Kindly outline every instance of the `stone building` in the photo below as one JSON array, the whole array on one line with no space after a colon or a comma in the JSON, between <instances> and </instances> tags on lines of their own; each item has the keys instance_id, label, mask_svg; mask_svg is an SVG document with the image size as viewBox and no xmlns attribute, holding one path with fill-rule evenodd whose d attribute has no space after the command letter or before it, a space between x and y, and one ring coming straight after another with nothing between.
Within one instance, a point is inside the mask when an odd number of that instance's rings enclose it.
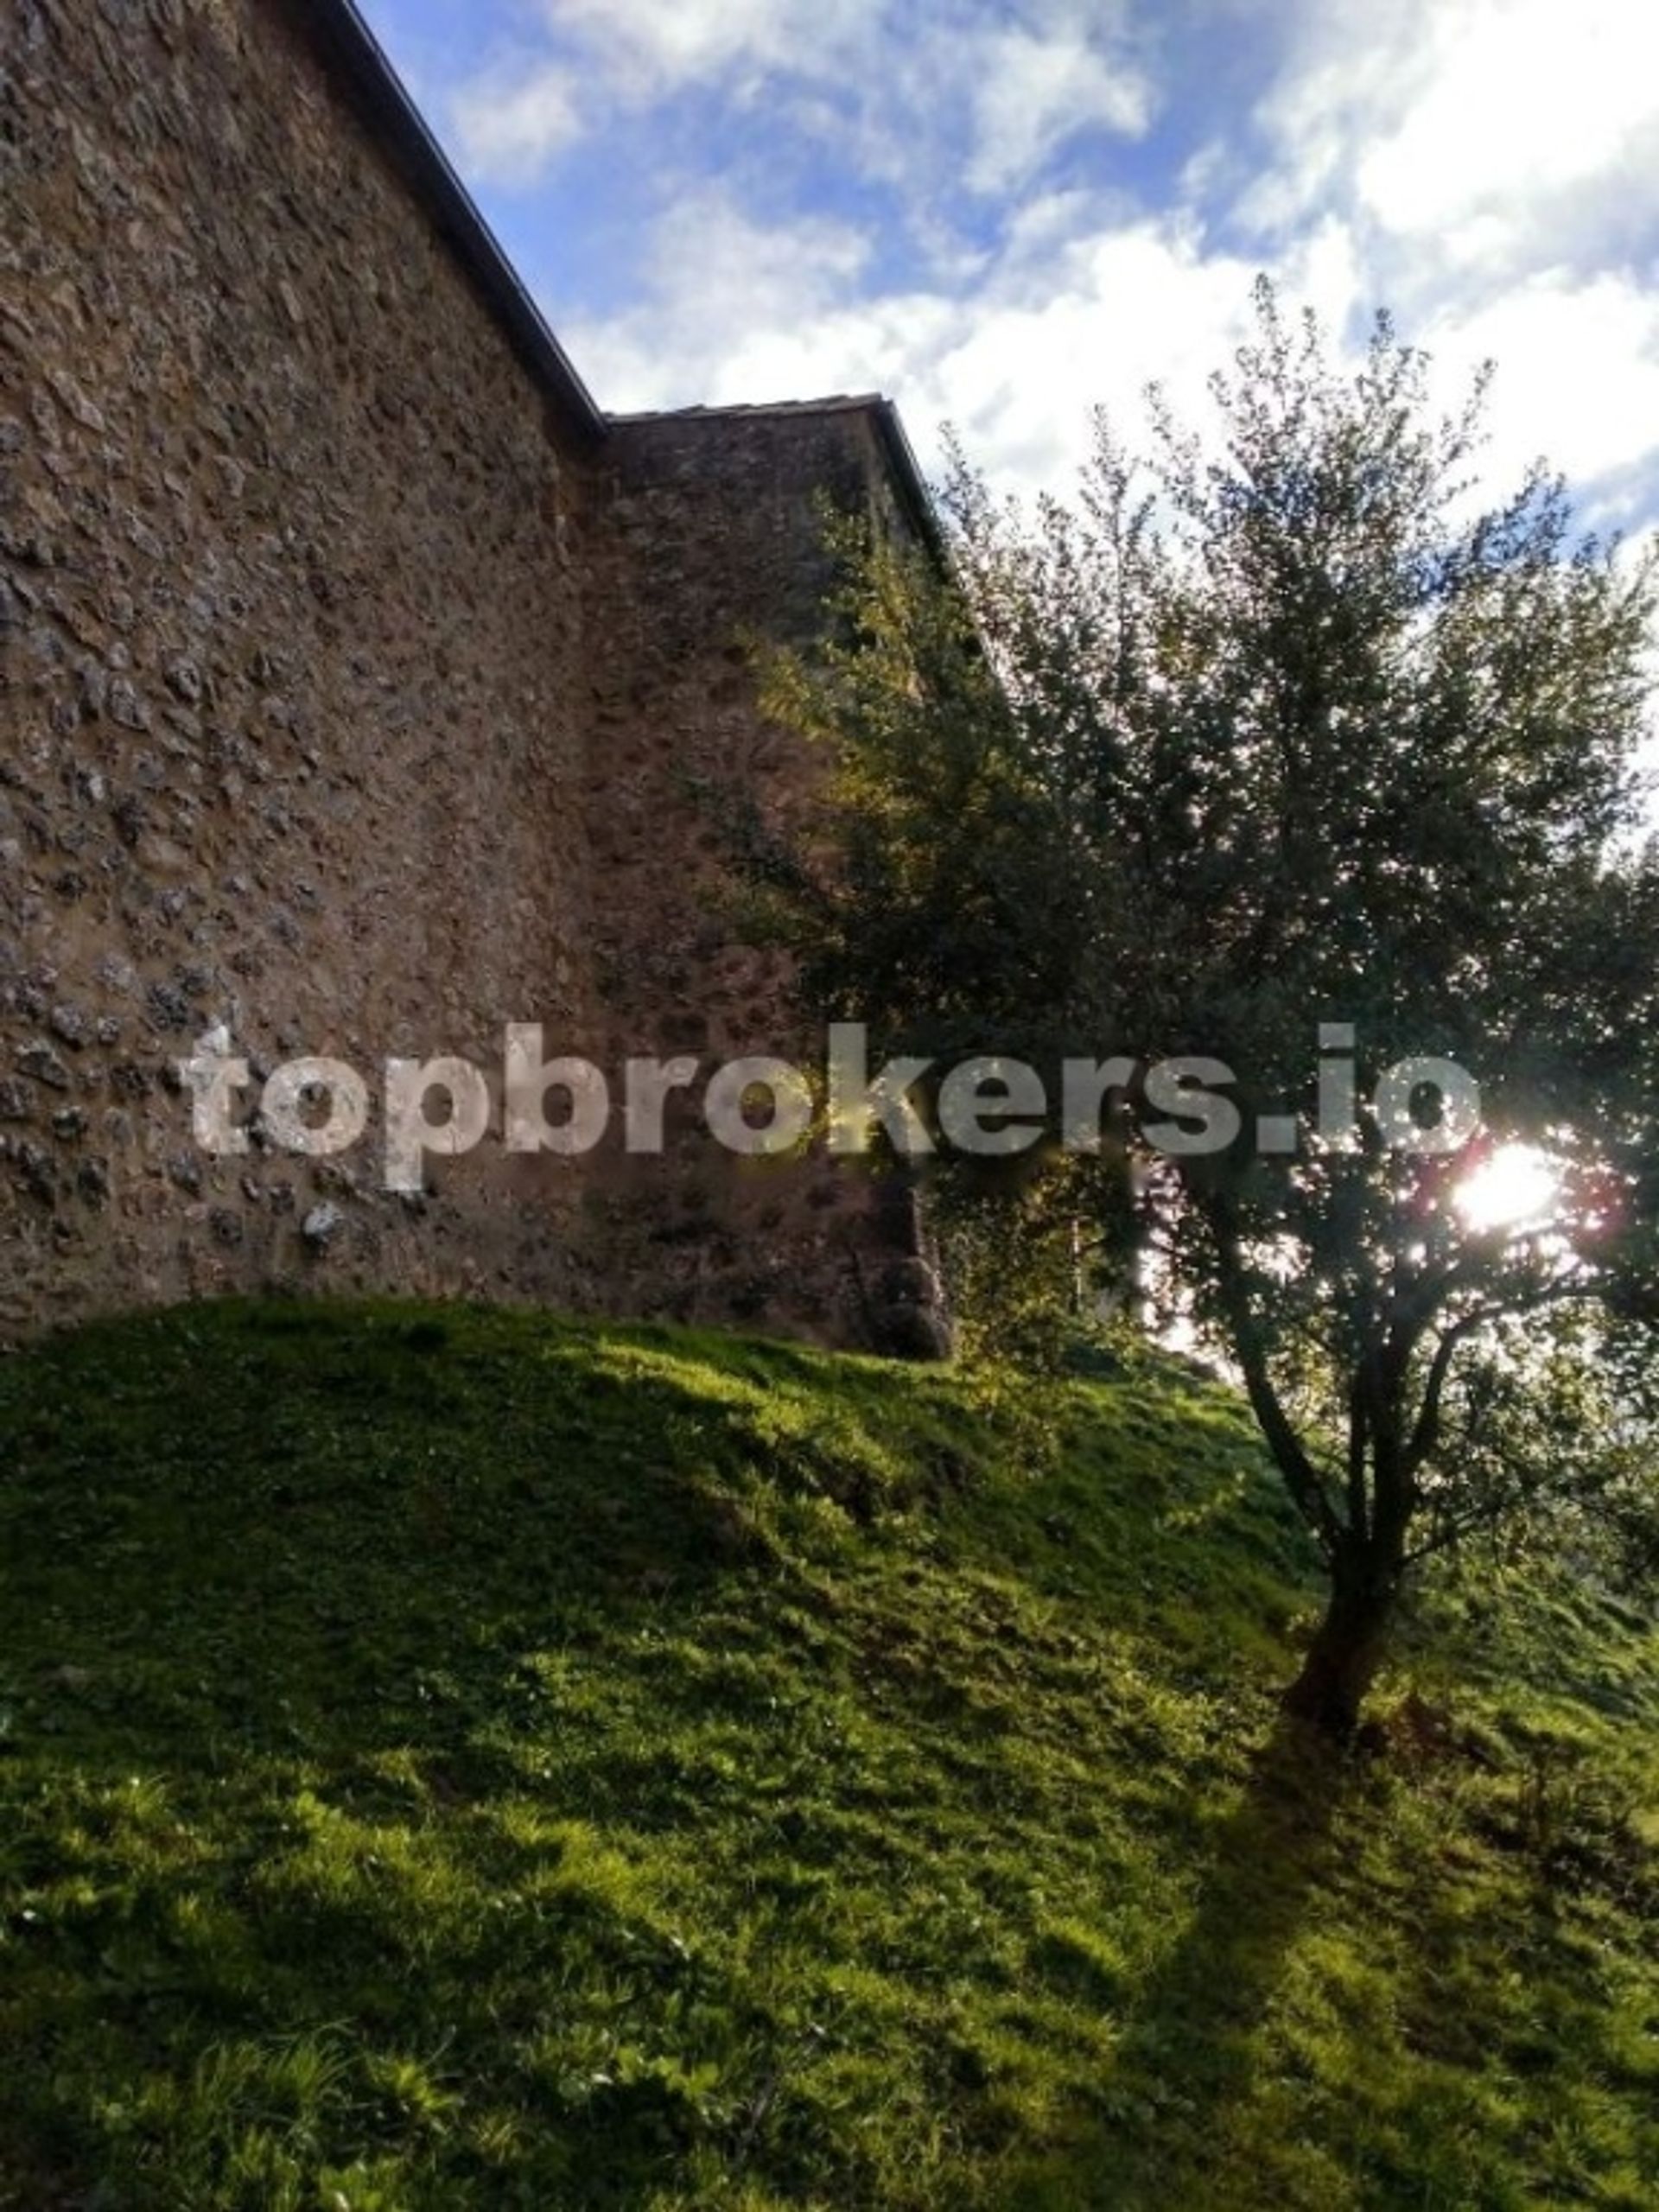
<instances>
[{"instance_id":1,"label":"stone building","mask_svg":"<svg viewBox=\"0 0 1659 2212\"><path fill-rule=\"evenodd\" d=\"M420 1195L385 1191L372 1135L340 1158L306 1160L255 1139L245 1158L213 1158L195 1142L176 1067L204 1034L228 1035L258 1077L297 1055L337 1058L372 1076L390 1056L463 1055L499 1071L507 1023L541 1022L550 1049L613 1067L620 1053L817 1052L791 1012L779 958L740 942L712 897L719 845L696 787L735 782L765 807L786 807L812 771L791 741L760 716L741 638L810 632L825 579L814 501L823 489L928 533L928 505L893 407L878 397L620 419L601 413L495 245L348 0L0 0L0 1332L190 1294L298 1284L547 1300L579 1309L745 1322L838 1343L930 1341L914 1215L855 1163L737 1160L681 1119L664 1158L515 1156L496 1140L435 1166Z\"/></svg>"}]
</instances>

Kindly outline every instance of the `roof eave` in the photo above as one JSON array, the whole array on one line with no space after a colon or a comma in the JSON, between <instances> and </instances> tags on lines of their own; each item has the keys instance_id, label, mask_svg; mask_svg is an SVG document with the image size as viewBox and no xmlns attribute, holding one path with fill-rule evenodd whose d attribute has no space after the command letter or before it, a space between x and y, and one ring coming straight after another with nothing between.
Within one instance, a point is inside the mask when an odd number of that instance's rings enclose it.
<instances>
[{"instance_id":1,"label":"roof eave","mask_svg":"<svg viewBox=\"0 0 1659 2212\"><path fill-rule=\"evenodd\" d=\"M607 436L607 419L567 356L481 213L413 103L395 69L353 0L308 0L302 14L308 29L340 67L440 232L454 252L529 365L556 399L580 439L595 446Z\"/></svg>"},{"instance_id":2,"label":"roof eave","mask_svg":"<svg viewBox=\"0 0 1659 2212\"><path fill-rule=\"evenodd\" d=\"M811 400L690 405L680 408L610 413L607 419L618 426L724 419L785 419L853 414L870 416L901 509L922 543L941 561L947 560L944 537L937 511L895 403L879 392L831 395Z\"/></svg>"}]
</instances>

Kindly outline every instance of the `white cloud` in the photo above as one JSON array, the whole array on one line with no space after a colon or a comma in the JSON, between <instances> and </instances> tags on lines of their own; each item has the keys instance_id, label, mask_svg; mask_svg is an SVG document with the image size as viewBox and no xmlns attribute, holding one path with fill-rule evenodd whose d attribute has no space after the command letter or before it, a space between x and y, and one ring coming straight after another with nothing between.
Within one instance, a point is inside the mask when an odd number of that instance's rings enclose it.
<instances>
[{"instance_id":1,"label":"white cloud","mask_svg":"<svg viewBox=\"0 0 1659 2212\"><path fill-rule=\"evenodd\" d=\"M1235 257L1205 254L1198 233L1182 223L1088 221L1086 202L1057 194L969 284L858 296L865 262L853 236L843 230L766 232L726 203L675 212L660 232L651 296L619 316L568 327L573 353L607 404L618 409L804 397L875 388L898 397L925 464L944 421L958 426L975 456L1008 488L1063 488L1088 445L1090 409L1102 403L1128 419L1139 410L1145 384L1157 378L1188 412L1204 404L1205 378L1244 334L1253 265ZM1308 239L1290 271L1300 297L1319 298L1337 321L1351 306L1352 269L1344 239L1321 230Z\"/></svg>"},{"instance_id":2,"label":"white cloud","mask_svg":"<svg viewBox=\"0 0 1659 2212\"><path fill-rule=\"evenodd\" d=\"M868 244L855 229L827 219L810 219L785 227L760 225L717 188L680 196L659 221L649 257L644 297L613 318L566 323L564 335L604 404L614 410L794 397L826 389L814 376L810 353L817 334L845 315L867 264Z\"/></svg>"},{"instance_id":3,"label":"white cloud","mask_svg":"<svg viewBox=\"0 0 1659 2212\"><path fill-rule=\"evenodd\" d=\"M1610 251L1650 247L1659 209L1659 13L1633 0L1307 0L1287 67L1257 112L1273 162L1244 194L1240 213L1268 231L1291 232L1315 208L1344 210L1368 226L1396 290L1427 296L1438 284L1496 284L1560 262L1590 267Z\"/></svg>"},{"instance_id":4,"label":"white cloud","mask_svg":"<svg viewBox=\"0 0 1659 2212\"><path fill-rule=\"evenodd\" d=\"M1209 372L1226 361L1249 326L1252 259L1209 249L1198 227L1178 218L1126 219L1070 192L1033 202L995 257L955 284L863 296L869 260L855 231L823 221L779 229L760 225L721 195L705 194L667 215L658 235L648 295L619 316L568 327L572 350L606 404L618 409L771 400L878 388L898 397L925 460L944 420L957 424L975 456L1011 489L1065 488L1087 443L1090 410L1100 403L1132 426L1148 381L1163 383L1180 415L1202 414ZM1555 270L1508 289L1492 302L1450 297L1402 331L1433 353L1436 388L1448 407L1458 404L1485 358L1499 364L1481 474L1491 493L1502 497L1540 454L1567 472L1591 521L1638 524L1659 467L1659 300L1615 271L1581 280ZM1333 332L1370 319L1369 271L1353 229L1333 216L1306 232L1283 253L1276 273L1287 299L1313 305Z\"/></svg>"},{"instance_id":5,"label":"white cloud","mask_svg":"<svg viewBox=\"0 0 1659 2212\"><path fill-rule=\"evenodd\" d=\"M893 184L919 201L943 181L986 197L1025 183L1077 132L1095 127L1130 137L1144 132L1154 105L1154 88L1133 51L1123 0L1024 0L1023 12L988 0L539 0L547 39L534 60L493 66L450 100L463 160L479 178L522 186L543 174L588 121L642 112L689 89L713 90L743 110L766 109L775 130L801 131L831 147L850 174Z\"/></svg>"},{"instance_id":6,"label":"white cloud","mask_svg":"<svg viewBox=\"0 0 1659 2212\"><path fill-rule=\"evenodd\" d=\"M1154 376L1189 410L1245 327L1250 278L1265 257L1292 302L1311 301L1338 332L1390 302L1406 336L1433 349L1448 401L1487 353L1499 362L1488 463L1498 487L1541 451L1563 467L1599 518L1643 520L1659 484L1659 308L1643 288L1659 238L1659 10L1617 0L1297 0L1280 76L1255 114L1257 175L1235 213L1262 226L1262 246L1219 245L1193 211L1215 203L1253 149L1241 129L1192 158L1155 213L1068 165L1058 187L1044 166L1082 130L1143 133L1160 103L1126 0L533 0L547 42L466 87L455 104L463 156L477 175L522 183L588 125L651 106L686 86L711 87L779 139L805 136L833 147L842 175L896 187L913 274L876 289L874 238L825 215L760 220L722 168L718 122L706 121L709 158L660 219L640 295L621 313L559 325L603 403L615 407L760 400L878 387L898 397L925 454L941 418L958 422L976 454L1008 484L1063 486L1086 440L1089 406L1103 398L1122 412ZM964 192L982 205L959 228Z\"/></svg>"},{"instance_id":7,"label":"white cloud","mask_svg":"<svg viewBox=\"0 0 1659 2212\"><path fill-rule=\"evenodd\" d=\"M1540 207L1586 181L1628 175L1651 203L1659 191L1659 170L1649 157L1631 170L1629 158L1659 119L1659 16L1637 0L1463 0L1463 4L1432 9L1422 25L1427 50L1410 73L1421 79L1419 95L1390 130L1360 155L1357 176L1362 200L1388 230L1413 233L1438 232L1470 243L1478 258L1526 225Z\"/></svg>"},{"instance_id":8,"label":"white cloud","mask_svg":"<svg viewBox=\"0 0 1659 2212\"><path fill-rule=\"evenodd\" d=\"M1659 232L1659 12L1637 0L1307 0L1283 71L1256 116L1273 159L1244 194L1238 213L1284 245L1303 235L1316 210L1349 236L1371 293L1397 308L1405 334L1434 354L1438 385L1450 404L1487 357L1497 365L1483 470L1495 487L1510 484L1538 456L1563 469L1586 516L1603 524L1644 521L1659 481L1659 306L1650 290Z\"/></svg>"},{"instance_id":9,"label":"white cloud","mask_svg":"<svg viewBox=\"0 0 1659 2212\"><path fill-rule=\"evenodd\" d=\"M1094 124L1130 137L1145 132L1154 103L1150 81L1122 52L1105 56L1075 29L1044 33L1017 28L991 31L983 37L975 57L975 150L967 171L967 183L976 192L990 194L1025 181L1061 143L1080 129Z\"/></svg>"},{"instance_id":10,"label":"white cloud","mask_svg":"<svg viewBox=\"0 0 1659 2212\"><path fill-rule=\"evenodd\" d=\"M461 158L473 175L483 181L513 185L531 182L582 134L583 120L571 76L560 64L543 60L530 65L500 64L461 89L453 100L452 111Z\"/></svg>"},{"instance_id":11,"label":"white cloud","mask_svg":"<svg viewBox=\"0 0 1659 2212\"><path fill-rule=\"evenodd\" d=\"M829 72L878 30L883 0L543 0L543 11L554 29L575 35L623 72L634 98L644 99L688 82L704 81L737 66L765 72L788 70L810 78Z\"/></svg>"},{"instance_id":12,"label":"white cloud","mask_svg":"<svg viewBox=\"0 0 1659 2212\"><path fill-rule=\"evenodd\" d=\"M1486 471L1499 488L1513 483L1534 460L1541 457L1567 474L1589 520L1618 526L1646 519L1632 503L1638 492L1650 498L1659 470L1659 298L1615 271L1580 282L1557 271L1541 275L1475 308L1449 304L1419 334L1431 351L1446 391L1467 383L1484 359L1497 363Z\"/></svg>"},{"instance_id":13,"label":"white cloud","mask_svg":"<svg viewBox=\"0 0 1659 2212\"><path fill-rule=\"evenodd\" d=\"M830 80L860 73L859 48L878 29L881 0L540 0L544 41L498 58L450 94L448 105L462 164L477 181L521 188L538 181L576 139L615 116L644 111L686 86L725 79L739 98L752 95L770 75L783 71Z\"/></svg>"}]
</instances>

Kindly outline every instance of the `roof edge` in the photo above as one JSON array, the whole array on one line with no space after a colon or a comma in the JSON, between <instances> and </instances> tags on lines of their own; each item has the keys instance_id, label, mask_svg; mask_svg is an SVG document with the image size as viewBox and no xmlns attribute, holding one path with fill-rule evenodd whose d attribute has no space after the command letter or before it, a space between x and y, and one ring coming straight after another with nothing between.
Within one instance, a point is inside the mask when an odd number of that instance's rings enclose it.
<instances>
[{"instance_id":1,"label":"roof edge","mask_svg":"<svg viewBox=\"0 0 1659 2212\"><path fill-rule=\"evenodd\" d=\"M894 401L879 392L832 395L812 400L691 405L678 409L607 413L607 422L620 428L714 420L785 419L856 413L871 416L889 474L906 518L922 542L937 559L948 562L944 537L937 510Z\"/></svg>"},{"instance_id":2,"label":"roof edge","mask_svg":"<svg viewBox=\"0 0 1659 2212\"><path fill-rule=\"evenodd\" d=\"M560 404L583 441L596 445L607 435L607 420L573 365L479 208L425 122L392 64L353 0L308 0L296 14L309 35L339 63L443 238L451 246L527 364Z\"/></svg>"},{"instance_id":3,"label":"roof edge","mask_svg":"<svg viewBox=\"0 0 1659 2212\"><path fill-rule=\"evenodd\" d=\"M950 563L944 535L933 498L920 468L896 403L884 396L877 402L877 422L893 477L906 506L913 526L935 558L948 567Z\"/></svg>"}]
</instances>

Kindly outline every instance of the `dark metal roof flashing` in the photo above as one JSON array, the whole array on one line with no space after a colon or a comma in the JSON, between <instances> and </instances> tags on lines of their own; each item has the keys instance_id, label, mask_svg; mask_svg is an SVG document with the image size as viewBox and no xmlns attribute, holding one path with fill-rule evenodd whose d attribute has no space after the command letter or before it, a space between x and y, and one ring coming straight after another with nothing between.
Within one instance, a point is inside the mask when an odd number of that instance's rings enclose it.
<instances>
[{"instance_id":1,"label":"dark metal roof flashing","mask_svg":"<svg viewBox=\"0 0 1659 2212\"><path fill-rule=\"evenodd\" d=\"M303 16L328 54L340 65L383 142L388 146L422 203L537 376L556 399L581 437L594 444L604 440L605 417L558 342L480 211L425 123L353 0L310 0Z\"/></svg>"}]
</instances>

